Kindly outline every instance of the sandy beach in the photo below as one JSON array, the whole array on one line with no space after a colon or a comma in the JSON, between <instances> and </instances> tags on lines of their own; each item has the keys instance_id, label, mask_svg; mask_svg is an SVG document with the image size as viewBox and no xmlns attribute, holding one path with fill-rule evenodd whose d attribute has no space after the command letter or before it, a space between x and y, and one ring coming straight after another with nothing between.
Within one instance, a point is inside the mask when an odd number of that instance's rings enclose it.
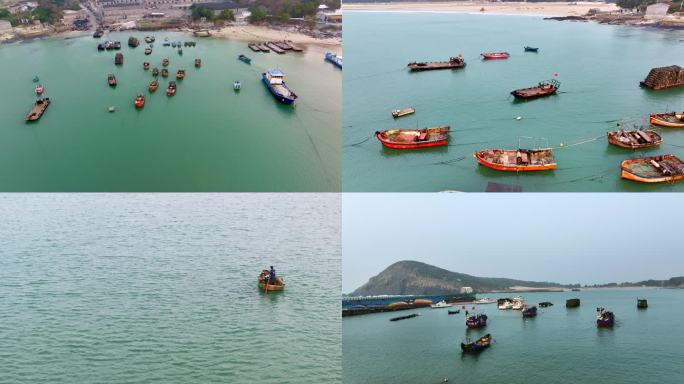
<instances>
[{"instance_id":1,"label":"sandy beach","mask_svg":"<svg viewBox=\"0 0 684 384\"><path fill-rule=\"evenodd\" d=\"M260 26L246 25L244 26L228 26L216 31L212 31L213 36L245 41L255 41L284 40L290 40L297 44L303 44L317 46L339 48L341 47L341 39L334 38L322 39L315 38L293 30L282 30Z\"/></svg>"},{"instance_id":2,"label":"sandy beach","mask_svg":"<svg viewBox=\"0 0 684 384\"><path fill-rule=\"evenodd\" d=\"M611 11L619 9L615 4L608 4L601 2L556 3L548 2L533 3L515 2L498 3L482 1L478 2L460 2L453 2L385 3L359 4L343 4L343 11L353 10L358 11L404 11L427 12L449 12L524 15L567 16L578 16L585 15L590 9L595 8L601 11ZM480 12L483 7L485 12Z\"/></svg>"}]
</instances>

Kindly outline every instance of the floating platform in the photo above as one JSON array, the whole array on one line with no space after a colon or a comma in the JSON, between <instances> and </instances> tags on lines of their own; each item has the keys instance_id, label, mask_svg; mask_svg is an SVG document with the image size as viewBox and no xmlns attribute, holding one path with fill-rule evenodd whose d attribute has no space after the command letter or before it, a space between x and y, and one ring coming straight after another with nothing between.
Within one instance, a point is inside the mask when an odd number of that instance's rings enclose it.
<instances>
[{"instance_id":1,"label":"floating platform","mask_svg":"<svg viewBox=\"0 0 684 384\"><path fill-rule=\"evenodd\" d=\"M423 71L432 70L451 69L455 69L462 68L466 66L464 59L460 56L455 57L451 57L448 61L426 62L412 62L407 65L411 71Z\"/></svg>"}]
</instances>

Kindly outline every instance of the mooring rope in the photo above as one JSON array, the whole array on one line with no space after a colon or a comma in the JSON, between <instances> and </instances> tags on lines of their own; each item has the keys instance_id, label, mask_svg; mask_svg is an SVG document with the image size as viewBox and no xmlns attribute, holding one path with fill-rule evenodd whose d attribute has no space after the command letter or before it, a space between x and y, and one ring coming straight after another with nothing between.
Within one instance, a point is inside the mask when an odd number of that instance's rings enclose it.
<instances>
[{"instance_id":1,"label":"mooring rope","mask_svg":"<svg viewBox=\"0 0 684 384\"><path fill-rule=\"evenodd\" d=\"M592 142L604 137L605 137L605 134L592 138L587 139L583 139L580 141L572 144L566 145L562 143L557 147L553 147L550 149L558 149L567 148Z\"/></svg>"},{"instance_id":2,"label":"mooring rope","mask_svg":"<svg viewBox=\"0 0 684 384\"><path fill-rule=\"evenodd\" d=\"M375 132L364 139L358 142L351 144L344 145L344 147L350 147L357 146L363 143L364 143L369 140L373 137L375 136Z\"/></svg>"}]
</instances>

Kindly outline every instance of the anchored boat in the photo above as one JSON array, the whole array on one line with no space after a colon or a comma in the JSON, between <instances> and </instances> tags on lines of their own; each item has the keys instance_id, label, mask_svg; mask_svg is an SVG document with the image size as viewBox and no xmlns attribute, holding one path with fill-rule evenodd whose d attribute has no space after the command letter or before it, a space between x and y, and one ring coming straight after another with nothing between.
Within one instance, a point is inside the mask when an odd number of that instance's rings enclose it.
<instances>
[{"instance_id":1,"label":"anchored boat","mask_svg":"<svg viewBox=\"0 0 684 384\"><path fill-rule=\"evenodd\" d=\"M148 70L150 66L150 63L148 62L144 62L143 64L143 68L144 70Z\"/></svg>"},{"instance_id":2,"label":"anchored boat","mask_svg":"<svg viewBox=\"0 0 684 384\"><path fill-rule=\"evenodd\" d=\"M251 64L251 59L245 55L244 54L240 54L238 57L239 60L247 64Z\"/></svg>"},{"instance_id":3,"label":"anchored boat","mask_svg":"<svg viewBox=\"0 0 684 384\"><path fill-rule=\"evenodd\" d=\"M497 52L491 53L482 53L481 56L482 56L484 60L485 60L508 59L510 55L506 52Z\"/></svg>"},{"instance_id":4,"label":"anchored boat","mask_svg":"<svg viewBox=\"0 0 684 384\"><path fill-rule=\"evenodd\" d=\"M155 78L156 77L159 75L159 69L155 67L154 69L153 67L152 74Z\"/></svg>"},{"instance_id":5,"label":"anchored boat","mask_svg":"<svg viewBox=\"0 0 684 384\"><path fill-rule=\"evenodd\" d=\"M26 121L35 121L39 119L44 113L50 103L50 98L42 98L37 100L36 100L33 106L26 116Z\"/></svg>"},{"instance_id":6,"label":"anchored boat","mask_svg":"<svg viewBox=\"0 0 684 384\"><path fill-rule=\"evenodd\" d=\"M612 145L624 148L637 149L656 146L660 145L662 142L662 138L660 134L653 130L641 130L637 129L633 130L621 130L608 132L607 133L608 142Z\"/></svg>"},{"instance_id":7,"label":"anchored boat","mask_svg":"<svg viewBox=\"0 0 684 384\"><path fill-rule=\"evenodd\" d=\"M471 316L470 316L466 318L466 324L467 328L472 329L481 328L486 326L488 317L484 314L479 314Z\"/></svg>"},{"instance_id":8,"label":"anchored boat","mask_svg":"<svg viewBox=\"0 0 684 384\"><path fill-rule=\"evenodd\" d=\"M109 86L113 86L112 87L117 85L117 81L115 75L113 74L108 74L107 83L108 81Z\"/></svg>"},{"instance_id":9,"label":"anchored boat","mask_svg":"<svg viewBox=\"0 0 684 384\"><path fill-rule=\"evenodd\" d=\"M444 300L441 301L435 304L431 304L430 307L433 308L439 309L440 308L444 308L451 307L454 305L448 303Z\"/></svg>"},{"instance_id":10,"label":"anchored boat","mask_svg":"<svg viewBox=\"0 0 684 384\"><path fill-rule=\"evenodd\" d=\"M390 317L389 321L399 321L401 320L413 318L419 316L419 314L412 314L408 315L391 318Z\"/></svg>"},{"instance_id":11,"label":"anchored boat","mask_svg":"<svg viewBox=\"0 0 684 384\"><path fill-rule=\"evenodd\" d=\"M201 59L198 58L194 60L194 64L196 68L200 68L202 64L202 63Z\"/></svg>"},{"instance_id":12,"label":"anchored boat","mask_svg":"<svg viewBox=\"0 0 684 384\"><path fill-rule=\"evenodd\" d=\"M175 95L176 91L176 82L174 81L170 81L167 88L166 92L167 96L171 96Z\"/></svg>"},{"instance_id":13,"label":"anchored boat","mask_svg":"<svg viewBox=\"0 0 684 384\"><path fill-rule=\"evenodd\" d=\"M141 94L138 94L135 99L134 101L134 105L136 109L141 109L144 107L145 103L145 96Z\"/></svg>"},{"instance_id":14,"label":"anchored boat","mask_svg":"<svg viewBox=\"0 0 684 384\"><path fill-rule=\"evenodd\" d=\"M597 308L597 318L596 322L598 327L614 327L615 317L613 313L614 312L608 311L604 308Z\"/></svg>"},{"instance_id":15,"label":"anchored boat","mask_svg":"<svg viewBox=\"0 0 684 384\"><path fill-rule=\"evenodd\" d=\"M162 63L163 66L165 67L169 65L169 59L167 58L163 58Z\"/></svg>"},{"instance_id":16,"label":"anchored boat","mask_svg":"<svg viewBox=\"0 0 684 384\"><path fill-rule=\"evenodd\" d=\"M539 48L527 46L525 46L524 49L525 52L535 52L535 53L539 51Z\"/></svg>"},{"instance_id":17,"label":"anchored boat","mask_svg":"<svg viewBox=\"0 0 684 384\"><path fill-rule=\"evenodd\" d=\"M451 127L446 125L438 127L418 129L393 129L375 132L376 137L385 147L397 149L410 149L439 146L446 145Z\"/></svg>"},{"instance_id":18,"label":"anchored boat","mask_svg":"<svg viewBox=\"0 0 684 384\"><path fill-rule=\"evenodd\" d=\"M146 55L150 55L152 52L153 51L152 48L148 47L149 48L145 48L144 53Z\"/></svg>"},{"instance_id":19,"label":"anchored boat","mask_svg":"<svg viewBox=\"0 0 684 384\"><path fill-rule=\"evenodd\" d=\"M463 55L459 55L455 57L450 57L449 61L427 62L412 62L407 65L411 71L423 71L430 70L451 69L464 68L466 64L462 56Z\"/></svg>"},{"instance_id":20,"label":"anchored boat","mask_svg":"<svg viewBox=\"0 0 684 384\"><path fill-rule=\"evenodd\" d=\"M448 313L448 315L459 314L460 312L460 310L449 310Z\"/></svg>"},{"instance_id":21,"label":"anchored boat","mask_svg":"<svg viewBox=\"0 0 684 384\"><path fill-rule=\"evenodd\" d=\"M258 46L258 44L254 43L249 43L248 46L248 48L255 52L261 52L261 50Z\"/></svg>"},{"instance_id":22,"label":"anchored boat","mask_svg":"<svg viewBox=\"0 0 684 384\"><path fill-rule=\"evenodd\" d=\"M270 281L269 277L270 275L269 270L263 270L260 274L258 278L258 284L259 288L267 292L272 291L280 291L284 290L285 284L282 277L277 277L275 281Z\"/></svg>"},{"instance_id":23,"label":"anchored boat","mask_svg":"<svg viewBox=\"0 0 684 384\"><path fill-rule=\"evenodd\" d=\"M329 62L341 69L342 67L342 60L343 62L342 56L337 55L330 52L326 52L324 58L324 60Z\"/></svg>"},{"instance_id":24,"label":"anchored boat","mask_svg":"<svg viewBox=\"0 0 684 384\"><path fill-rule=\"evenodd\" d=\"M486 335L473 342L466 341L461 343L461 348L462 352L466 353L473 352L479 352L489 347L491 344L492 339L490 334L486 334Z\"/></svg>"},{"instance_id":25,"label":"anchored boat","mask_svg":"<svg viewBox=\"0 0 684 384\"><path fill-rule=\"evenodd\" d=\"M284 73L278 69L272 69L262 74L262 80L266 87L277 100L288 105L294 103L298 96L288 88L284 80Z\"/></svg>"},{"instance_id":26,"label":"anchored boat","mask_svg":"<svg viewBox=\"0 0 684 384\"><path fill-rule=\"evenodd\" d=\"M551 148L537 149L532 150L526 149L488 149L476 152L474 156L480 165L493 169L501 171L521 172L524 171L538 171L551 170L555 169L557 165L553 157Z\"/></svg>"},{"instance_id":27,"label":"anchored boat","mask_svg":"<svg viewBox=\"0 0 684 384\"><path fill-rule=\"evenodd\" d=\"M124 58L123 54L121 53L116 53L114 62L115 62L116 65L119 65L123 64Z\"/></svg>"},{"instance_id":28,"label":"anchored boat","mask_svg":"<svg viewBox=\"0 0 684 384\"><path fill-rule=\"evenodd\" d=\"M237 81L234 81L233 87L235 91L239 91L241 88L241 82L236 80Z\"/></svg>"},{"instance_id":29,"label":"anchored boat","mask_svg":"<svg viewBox=\"0 0 684 384\"><path fill-rule=\"evenodd\" d=\"M137 47L140 43L138 38L131 36L130 38L129 36L128 43L129 47L133 47L131 48Z\"/></svg>"},{"instance_id":30,"label":"anchored boat","mask_svg":"<svg viewBox=\"0 0 684 384\"><path fill-rule=\"evenodd\" d=\"M673 155L667 154L668 155L639 158L624 160L621 164L621 177L629 180L646 183L674 182L684 178L684 163L680 159Z\"/></svg>"},{"instance_id":31,"label":"anchored boat","mask_svg":"<svg viewBox=\"0 0 684 384\"><path fill-rule=\"evenodd\" d=\"M176 74L177 81L178 80L183 80L185 76L185 70L178 70Z\"/></svg>"},{"instance_id":32,"label":"anchored boat","mask_svg":"<svg viewBox=\"0 0 684 384\"><path fill-rule=\"evenodd\" d=\"M148 88L149 92L153 93L158 89L159 83L157 80L153 80L153 81L149 83Z\"/></svg>"},{"instance_id":33,"label":"anchored boat","mask_svg":"<svg viewBox=\"0 0 684 384\"><path fill-rule=\"evenodd\" d=\"M537 307L535 306L530 306L532 307L527 307L523 309L522 316L528 318L537 316Z\"/></svg>"},{"instance_id":34,"label":"anchored boat","mask_svg":"<svg viewBox=\"0 0 684 384\"><path fill-rule=\"evenodd\" d=\"M408 108L396 109L392 110L391 115L395 118L401 117L415 113L415 109L411 107L406 107Z\"/></svg>"},{"instance_id":35,"label":"anchored boat","mask_svg":"<svg viewBox=\"0 0 684 384\"><path fill-rule=\"evenodd\" d=\"M515 90L511 92L514 97L520 99L532 99L551 95L556 93L561 83L554 79L539 82L538 86Z\"/></svg>"},{"instance_id":36,"label":"anchored boat","mask_svg":"<svg viewBox=\"0 0 684 384\"><path fill-rule=\"evenodd\" d=\"M168 69L164 68L163 68L161 72L162 77L168 77L169 73Z\"/></svg>"},{"instance_id":37,"label":"anchored boat","mask_svg":"<svg viewBox=\"0 0 684 384\"><path fill-rule=\"evenodd\" d=\"M655 125L667 127L680 128L684 128L684 112L678 113L672 112L674 113L662 113L650 114L650 124Z\"/></svg>"}]
</instances>

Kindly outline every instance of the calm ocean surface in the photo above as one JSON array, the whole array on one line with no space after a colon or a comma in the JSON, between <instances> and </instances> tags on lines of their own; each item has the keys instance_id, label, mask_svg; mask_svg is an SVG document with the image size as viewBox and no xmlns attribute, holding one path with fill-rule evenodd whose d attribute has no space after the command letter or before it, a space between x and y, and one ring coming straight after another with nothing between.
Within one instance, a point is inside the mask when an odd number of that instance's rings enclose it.
<instances>
[{"instance_id":1,"label":"calm ocean surface","mask_svg":"<svg viewBox=\"0 0 684 384\"><path fill-rule=\"evenodd\" d=\"M144 32L112 33L100 39L89 37L42 40L0 46L0 191L204 191L335 191L340 189L340 163L341 71L323 60L324 48L309 47L304 54L257 54L248 49L245 42L210 38L194 38L189 34L157 32L152 55L144 56ZM294 108L279 104L261 83L260 74L271 67L285 71L287 84L300 96ZM35 99L33 79L37 74L45 88L45 95L53 101L39 122L27 125L24 118ZM150 71L143 71L142 62L161 68L162 57L170 57L170 78L159 77L160 87L155 94L148 94L147 85L153 78ZM95 45L108 39L121 41L124 65L114 66L114 51L98 52ZM195 48L186 47L180 57L173 48L162 46L164 36L176 40L198 42ZM185 68L186 80L178 81L178 93L170 98L164 94L168 81L174 79L176 70ZM147 95L144 109L136 111L132 102L139 92ZM126 45L130 35L139 37L142 45L133 49ZM108 73L114 73L118 80L117 88L110 88L106 81ZM253 59L251 67L236 59L241 52ZM243 82L240 93L233 90L234 79ZM202 68L194 69L194 58L202 58ZM109 105L118 108L114 114L106 112Z\"/></svg>"},{"instance_id":2,"label":"calm ocean surface","mask_svg":"<svg viewBox=\"0 0 684 384\"><path fill-rule=\"evenodd\" d=\"M438 191L443 190L484 191L489 181L522 186L527 191L683 191L684 184L644 185L619 179L619 163L626 158L672 153L684 159L684 130L663 129L664 144L655 149L635 151L609 147L604 132L616 129L616 121L631 117L641 124L650 112L684 110L684 88L653 92L638 87L651 68L684 63L684 32L597 24L549 21L535 16L474 15L449 13L345 12L344 38L345 58L343 121L343 190L348 191ZM519 137L545 138L551 147L566 146L554 151L559 169L550 172L523 174L500 172L477 166L472 153L485 148L517 148ZM377 130L433 126L451 124L452 132L449 147L404 151L386 149L373 137L362 143ZM552 78L556 72L561 83L559 95L525 102L513 102L510 90L537 85L538 81ZM407 62L443 60L461 53L468 64L466 69L408 73ZM482 61L477 57L481 52L508 51L512 56L507 60ZM394 120L389 113L393 108L415 106L415 115ZM525 45L540 47L539 54L522 52ZM522 140L523 147L534 146L531 140Z\"/></svg>"},{"instance_id":3,"label":"calm ocean surface","mask_svg":"<svg viewBox=\"0 0 684 384\"><path fill-rule=\"evenodd\" d=\"M0 260L0 383L327 383L341 382L341 336L338 297L340 290L339 196L306 194L162 195L35 195L0 195L0 233L3 239ZM257 274L272 263L286 279L287 290L279 294L263 294L257 289Z\"/></svg>"},{"instance_id":4,"label":"calm ocean surface","mask_svg":"<svg viewBox=\"0 0 684 384\"><path fill-rule=\"evenodd\" d=\"M494 304L478 306L477 311L489 315L488 326L482 330L466 331L463 315L448 315L446 309L425 309L352 317L343 319L343 367L345 384L366 383L412 383L439 383L447 377L450 383L499 383L522 384L548 383L575 384L596 382L611 383L678 383L684 375L683 359L684 329L681 319L684 315L684 290L621 289L555 293L522 293L528 303L551 301L555 306L540 309L537 318L523 319L520 311L499 311ZM478 355L461 355L460 343L468 334L474 339L490 332L494 339L492 346ZM613 310L616 315L616 326L612 329L598 329L595 324L595 309L600 306ZM574 309L565 309L565 299L573 297L581 298L581 307ZM413 312L420 313L420 317L389 323L389 318ZM648 299L649 308L641 311L636 308L636 297ZM489 295L494 299L504 295Z\"/></svg>"}]
</instances>

